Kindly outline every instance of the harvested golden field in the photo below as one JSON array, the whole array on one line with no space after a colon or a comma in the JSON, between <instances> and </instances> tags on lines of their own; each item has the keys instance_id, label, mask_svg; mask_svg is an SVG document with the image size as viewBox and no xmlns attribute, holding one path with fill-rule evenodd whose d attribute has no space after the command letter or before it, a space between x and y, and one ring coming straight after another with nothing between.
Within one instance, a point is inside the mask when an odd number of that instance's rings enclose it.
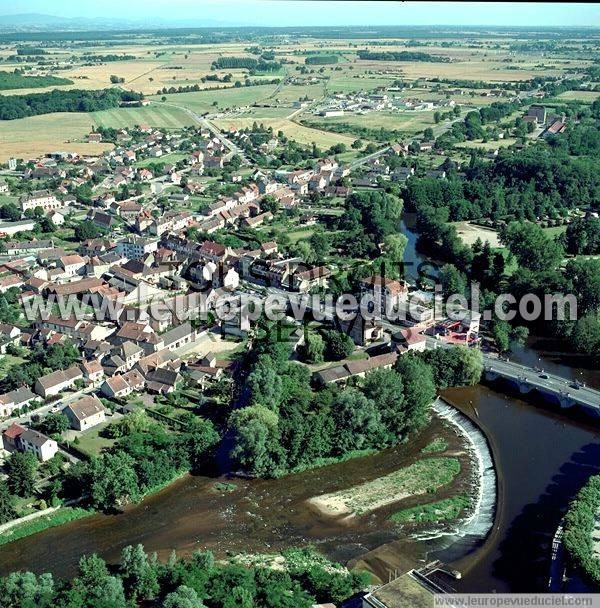
<instances>
[{"instance_id":1,"label":"harvested golden field","mask_svg":"<svg viewBox=\"0 0 600 608\"><path fill-rule=\"evenodd\" d=\"M228 130L232 128L244 128L251 127L254 122L262 123L267 127L272 127L275 132L280 130L284 132L286 136L296 141L301 144L311 144L314 142L318 147L327 148L337 143L343 143L349 146L356 138L344 135L306 127L286 119L262 119L258 117L254 118L229 119L215 120L213 121L215 125L224 130Z\"/></svg>"},{"instance_id":2,"label":"harvested golden field","mask_svg":"<svg viewBox=\"0 0 600 608\"><path fill-rule=\"evenodd\" d=\"M89 133L94 122L89 114L81 113L56 113L9 121L0 121L0 161L4 162L11 157L29 159L56 150L68 150L83 154L94 155L111 148L111 144L93 143L84 143L83 138Z\"/></svg>"}]
</instances>

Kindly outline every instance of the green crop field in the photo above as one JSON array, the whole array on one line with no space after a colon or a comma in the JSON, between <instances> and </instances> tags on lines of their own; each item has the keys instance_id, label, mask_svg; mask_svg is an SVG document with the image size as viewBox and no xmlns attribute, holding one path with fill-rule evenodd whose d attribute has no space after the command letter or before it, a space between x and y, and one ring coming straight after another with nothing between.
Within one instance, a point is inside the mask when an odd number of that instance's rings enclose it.
<instances>
[{"instance_id":1,"label":"green crop field","mask_svg":"<svg viewBox=\"0 0 600 608\"><path fill-rule=\"evenodd\" d=\"M261 100L266 100L276 89L276 85L262 85L258 86L208 90L195 92L170 94L164 96L167 102L185 107L199 113L209 112L231 107L250 105ZM163 95L151 97L156 101L162 100ZM217 101L217 106L212 105Z\"/></svg>"},{"instance_id":2,"label":"green crop field","mask_svg":"<svg viewBox=\"0 0 600 608\"><path fill-rule=\"evenodd\" d=\"M142 124L146 124L153 127L162 127L175 129L195 124L194 119L182 110L174 107L153 105L139 108L118 108L91 113L92 118L98 126L108 128L124 128Z\"/></svg>"}]
</instances>

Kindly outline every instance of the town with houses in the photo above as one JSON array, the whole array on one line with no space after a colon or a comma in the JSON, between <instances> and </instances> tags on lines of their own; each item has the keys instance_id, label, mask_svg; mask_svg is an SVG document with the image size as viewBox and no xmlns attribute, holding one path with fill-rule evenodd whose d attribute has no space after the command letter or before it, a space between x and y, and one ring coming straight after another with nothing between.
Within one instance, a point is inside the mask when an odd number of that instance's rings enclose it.
<instances>
[{"instance_id":1,"label":"town with houses","mask_svg":"<svg viewBox=\"0 0 600 608\"><path fill-rule=\"evenodd\" d=\"M97 320L91 312L79 319L46 312L28 326L4 323L0 327L2 353L69 343L79 351L80 362L37 378L34 383L0 395L0 417L13 424L3 424L3 445L6 450L32 451L41 462L51 458L61 449L57 442L32 429L26 422L62 407L73 431L82 434L105 422L107 410L100 399L116 401L126 413L128 397L142 394L161 395L172 393L185 381L203 389L228 374L230 363L213 353L215 343L231 348L247 345L253 329L242 313L242 296L272 293L305 294L326 290L334 269L283 254L276 241L263 241L258 248L228 246L210 235L252 230L272 221L275 213L292 213L302 225L317 224L317 215L310 212L311 194L341 200L352 192L352 183L375 187L379 180L406 181L415 171L402 166L390 171L387 159L409 155L408 145L400 142L384 147L353 166L338 162L333 156L317 159L309 168L269 171L241 159L248 133L233 132L217 136L202 128L184 133L169 133L142 125L117 132L115 149L95 158L62 151L25 162L9 161L0 189L6 195L14 194L8 183L17 177L25 192L18 196L19 219L0 222L2 237L0 293L15 292L19 306L35 299L50 302L69 297L92 303L99 309L118 310L110 320ZM379 367L390 367L401 353L426 348L426 332L433 333L434 319L431 296L400 280L389 280L376 275L362 280L360 295L370 294L386 307L408 310L409 289L416 301L402 326L384 328L380 320L363 320L340 327L366 355L364 359L344 362L314 373L317 383L340 382ZM468 343L478 337L479 318L443 330L445 339ZM134 165L137 159L158 159L180 149L184 139L195 144L176 164L162 163L159 171ZM200 206L192 198L205 191L207 171L230 192ZM197 316L218 306L221 297L238 312L223 322L196 321ZM67 245L51 237L65 225L77 226L76 235L95 235ZM25 238L44 217L52 227L45 236ZM160 302L163 312L157 320L142 312L150 302ZM262 150L276 149L278 142L275 137ZM103 134L92 131L89 141L99 141ZM302 343L302 330L298 329L295 348ZM367 355L370 346L377 345L379 354ZM443 168L427 175L444 178ZM189 321L175 312L184 310ZM55 187L36 188L41 183ZM236 171L226 170L232 162Z\"/></svg>"}]
</instances>

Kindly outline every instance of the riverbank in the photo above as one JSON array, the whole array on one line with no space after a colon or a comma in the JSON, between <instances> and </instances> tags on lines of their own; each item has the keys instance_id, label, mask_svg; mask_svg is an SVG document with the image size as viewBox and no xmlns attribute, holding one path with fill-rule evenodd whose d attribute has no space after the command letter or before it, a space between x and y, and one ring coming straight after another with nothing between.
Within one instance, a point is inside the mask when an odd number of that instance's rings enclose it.
<instances>
[{"instance_id":1,"label":"riverbank","mask_svg":"<svg viewBox=\"0 0 600 608\"><path fill-rule=\"evenodd\" d=\"M93 516L94 512L83 508L66 506L55 508L47 509L43 512L33 514L12 522L8 522L0 531L0 546L8 544L13 542L58 526L86 517Z\"/></svg>"}]
</instances>

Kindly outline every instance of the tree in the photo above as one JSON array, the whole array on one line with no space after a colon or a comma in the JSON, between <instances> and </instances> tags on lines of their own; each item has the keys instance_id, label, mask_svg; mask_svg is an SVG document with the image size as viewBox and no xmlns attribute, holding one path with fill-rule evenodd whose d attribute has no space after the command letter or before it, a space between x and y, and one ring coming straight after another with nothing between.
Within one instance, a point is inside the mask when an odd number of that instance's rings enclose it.
<instances>
[{"instance_id":1,"label":"tree","mask_svg":"<svg viewBox=\"0 0 600 608\"><path fill-rule=\"evenodd\" d=\"M36 457L30 452L20 453L22 452L13 452L8 459L6 463L6 470L8 477L8 487L11 493L22 497L33 495L35 484L35 477L38 464Z\"/></svg>"},{"instance_id":2,"label":"tree","mask_svg":"<svg viewBox=\"0 0 600 608\"><path fill-rule=\"evenodd\" d=\"M529 329L524 326L517 326L512 328L510 338L512 343L518 346L524 346L529 336Z\"/></svg>"},{"instance_id":3,"label":"tree","mask_svg":"<svg viewBox=\"0 0 600 608\"><path fill-rule=\"evenodd\" d=\"M323 362L324 358L325 343L322 337L317 333L313 331L306 331L306 341L302 351L303 355L303 360L308 363L319 363Z\"/></svg>"},{"instance_id":4,"label":"tree","mask_svg":"<svg viewBox=\"0 0 600 608\"><path fill-rule=\"evenodd\" d=\"M137 600L146 600L154 598L159 590L157 575L157 571L155 565L150 563L142 545L139 544L134 547L130 546L125 547L121 556L121 576L127 597Z\"/></svg>"},{"instance_id":5,"label":"tree","mask_svg":"<svg viewBox=\"0 0 600 608\"><path fill-rule=\"evenodd\" d=\"M231 452L232 459L244 470L253 475L261 477L273 477L279 472L285 470L285 456L280 444L279 421L278 415L270 409L261 405L256 405L234 411L230 418L230 427L234 431L236 438L235 445Z\"/></svg>"},{"instance_id":6,"label":"tree","mask_svg":"<svg viewBox=\"0 0 600 608\"><path fill-rule=\"evenodd\" d=\"M74 231L74 235L76 240L81 242L86 240L100 237L104 233L101 229L91 222L87 221L85 222L81 222L76 225Z\"/></svg>"},{"instance_id":7,"label":"tree","mask_svg":"<svg viewBox=\"0 0 600 608\"><path fill-rule=\"evenodd\" d=\"M355 139L351 145L351 147L356 150L358 150L360 149L364 146L364 142L360 139Z\"/></svg>"},{"instance_id":8,"label":"tree","mask_svg":"<svg viewBox=\"0 0 600 608\"><path fill-rule=\"evenodd\" d=\"M373 401L354 388L348 388L339 393L335 400L332 410L332 416L335 424L336 432L333 438L333 452L340 455L355 450L359 450L378 445L382 442L384 431L381 421L381 417Z\"/></svg>"},{"instance_id":9,"label":"tree","mask_svg":"<svg viewBox=\"0 0 600 608\"><path fill-rule=\"evenodd\" d=\"M572 336L573 347L579 352L591 354L597 354L600 350L600 313L590 313L578 319L575 325Z\"/></svg>"},{"instance_id":10,"label":"tree","mask_svg":"<svg viewBox=\"0 0 600 608\"><path fill-rule=\"evenodd\" d=\"M324 336L327 359L336 361L344 359L351 355L354 350L354 343L348 334L335 330L328 330L323 333Z\"/></svg>"},{"instance_id":11,"label":"tree","mask_svg":"<svg viewBox=\"0 0 600 608\"><path fill-rule=\"evenodd\" d=\"M579 315L589 313L595 311L600 310L600 259L575 259L568 262L566 267L565 274L572 281L575 294L577 298L577 310Z\"/></svg>"},{"instance_id":12,"label":"tree","mask_svg":"<svg viewBox=\"0 0 600 608\"><path fill-rule=\"evenodd\" d=\"M253 371L248 375L247 384L251 392L253 404L260 404L276 410L281 398L282 381L274 362L268 355L261 355L258 359Z\"/></svg>"},{"instance_id":13,"label":"tree","mask_svg":"<svg viewBox=\"0 0 600 608\"><path fill-rule=\"evenodd\" d=\"M40 428L42 432L48 435L60 435L68 429L70 425L68 417L62 413L49 413L40 424Z\"/></svg>"},{"instance_id":14,"label":"tree","mask_svg":"<svg viewBox=\"0 0 600 608\"><path fill-rule=\"evenodd\" d=\"M0 218L5 219L9 221L18 221L21 217L21 211L18 206L13 203L4 203L0 208Z\"/></svg>"},{"instance_id":15,"label":"tree","mask_svg":"<svg viewBox=\"0 0 600 608\"><path fill-rule=\"evenodd\" d=\"M500 352L505 352L509 350L510 346L510 334L511 330L510 325L506 320L495 319L492 324L491 330L492 336L497 347Z\"/></svg>"},{"instance_id":16,"label":"tree","mask_svg":"<svg viewBox=\"0 0 600 608\"><path fill-rule=\"evenodd\" d=\"M577 218L568 225L561 241L568 252L576 255L583 254L592 255L600 253L600 218L591 215L585 217Z\"/></svg>"},{"instance_id":17,"label":"tree","mask_svg":"<svg viewBox=\"0 0 600 608\"><path fill-rule=\"evenodd\" d=\"M398 358L395 365L395 369L401 376L404 386L404 395L406 416L405 433L409 433L420 429L426 423L428 410L436 396L436 388L431 367L416 356L409 353Z\"/></svg>"},{"instance_id":18,"label":"tree","mask_svg":"<svg viewBox=\"0 0 600 608\"><path fill-rule=\"evenodd\" d=\"M405 250L408 243L408 238L403 234L388 234L384 240L384 245L385 257L390 259L391 262L395 265L401 263L404 259Z\"/></svg>"},{"instance_id":19,"label":"tree","mask_svg":"<svg viewBox=\"0 0 600 608\"><path fill-rule=\"evenodd\" d=\"M331 243L330 238L325 232L314 232L309 239L309 243L315 255L318 260L323 260L329 253L331 247Z\"/></svg>"},{"instance_id":20,"label":"tree","mask_svg":"<svg viewBox=\"0 0 600 608\"><path fill-rule=\"evenodd\" d=\"M17 514L15 507L15 498L10 494L8 486L5 481L0 481L0 524L3 524L16 518Z\"/></svg>"},{"instance_id":21,"label":"tree","mask_svg":"<svg viewBox=\"0 0 600 608\"><path fill-rule=\"evenodd\" d=\"M260 206L262 212L269 212L274 215L278 212L279 208L279 200L275 196L271 195L265 195L261 200Z\"/></svg>"},{"instance_id":22,"label":"tree","mask_svg":"<svg viewBox=\"0 0 600 608\"><path fill-rule=\"evenodd\" d=\"M108 510L125 505L129 502L137 500L139 493L138 477L134 469L134 459L129 455L123 452L108 453L99 458L93 459L89 466L88 472L90 479L90 490L92 505L98 509Z\"/></svg>"},{"instance_id":23,"label":"tree","mask_svg":"<svg viewBox=\"0 0 600 608\"><path fill-rule=\"evenodd\" d=\"M182 585L174 591L166 596L163 604L163 608L204 608L204 604L200 600L196 591L192 588Z\"/></svg>"},{"instance_id":24,"label":"tree","mask_svg":"<svg viewBox=\"0 0 600 608\"><path fill-rule=\"evenodd\" d=\"M115 576L111 576L104 560L95 554L80 558L77 576L74 580L69 595L70 602L69 606L81 606L85 608L115 608L126 604L122 581Z\"/></svg>"},{"instance_id":25,"label":"tree","mask_svg":"<svg viewBox=\"0 0 600 608\"><path fill-rule=\"evenodd\" d=\"M400 440L405 429L405 415L404 387L401 376L394 370L378 369L367 374L364 381L363 390L365 396L373 401L380 415L381 420L387 431L389 443L396 443Z\"/></svg>"},{"instance_id":26,"label":"tree","mask_svg":"<svg viewBox=\"0 0 600 608\"><path fill-rule=\"evenodd\" d=\"M442 286L443 295L446 299L453 295L465 295L467 290L467 277L464 272L460 271L454 264L446 264L440 269L439 279Z\"/></svg>"},{"instance_id":27,"label":"tree","mask_svg":"<svg viewBox=\"0 0 600 608\"><path fill-rule=\"evenodd\" d=\"M43 574L38 577L34 574L30 572L13 572L3 579L0 579L0 608L13 608L17 607L28 608L50 608L57 605L54 601L56 594L56 586L53 578L51 574Z\"/></svg>"},{"instance_id":28,"label":"tree","mask_svg":"<svg viewBox=\"0 0 600 608\"><path fill-rule=\"evenodd\" d=\"M500 239L517 259L520 265L535 271L541 271L556 268L564 257L564 251L558 243L547 236L539 226L530 222L513 222L500 230Z\"/></svg>"},{"instance_id":29,"label":"tree","mask_svg":"<svg viewBox=\"0 0 600 608\"><path fill-rule=\"evenodd\" d=\"M457 346L452 349L456 357L456 371L453 386L471 386L479 384L483 370L483 359L481 351L476 348L470 348L463 346Z\"/></svg>"}]
</instances>

